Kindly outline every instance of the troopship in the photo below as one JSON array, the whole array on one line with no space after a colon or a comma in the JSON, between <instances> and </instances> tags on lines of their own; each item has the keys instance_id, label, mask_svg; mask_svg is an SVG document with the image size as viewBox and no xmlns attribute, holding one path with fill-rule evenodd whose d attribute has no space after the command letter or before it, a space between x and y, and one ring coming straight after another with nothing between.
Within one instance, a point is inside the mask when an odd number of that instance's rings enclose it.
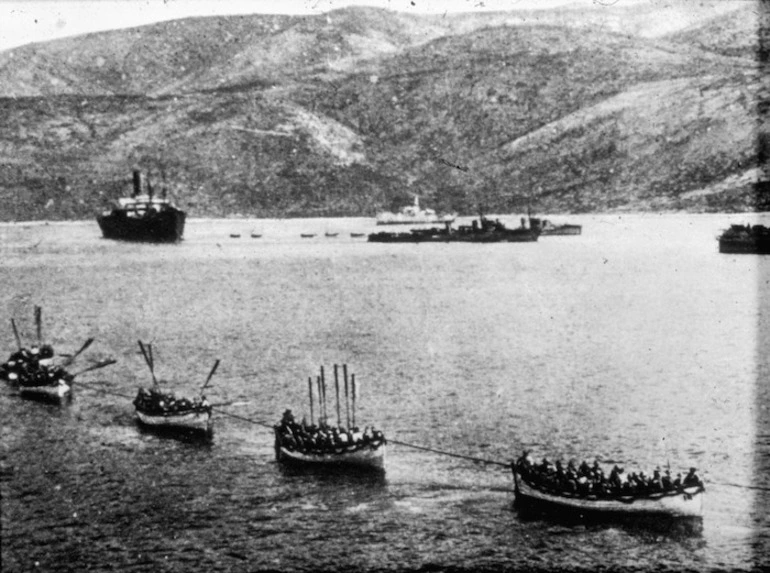
<instances>
[{"instance_id":1,"label":"troopship","mask_svg":"<svg viewBox=\"0 0 770 573\"><path fill-rule=\"evenodd\" d=\"M455 220L457 214L438 214L432 209L424 209L419 206L419 197L415 195L413 205L406 206L402 207L398 213L386 212L378 213L376 217L376 225L409 224L433 224L450 223Z\"/></svg>"},{"instance_id":2,"label":"troopship","mask_svg":"<svg viewBox=\"0 0 770 573\"><path fill-rule=\"evenodd\" d=\"M130 197L118 198L118 205L111 210L103 213L96 218L105 238L130 241L159 242L176 242L181 240L183 235L186 213L172 205L166 197L165 187L161 197L155 197L151 184L147 183L147 193L142 192L142 177L140 171L133 171L133 193Z\"/></svg>"},{"instance_id":3,"label":"troopship","mask_svg":"<svg viewBox=\"0 0 770 573\"><path fill-rule=\"evenodd\" d=\"M745 225L733 224L718 237L720 253L737 254L770 254L770 228L760 225Z\"/></svg>"}]
</instances>

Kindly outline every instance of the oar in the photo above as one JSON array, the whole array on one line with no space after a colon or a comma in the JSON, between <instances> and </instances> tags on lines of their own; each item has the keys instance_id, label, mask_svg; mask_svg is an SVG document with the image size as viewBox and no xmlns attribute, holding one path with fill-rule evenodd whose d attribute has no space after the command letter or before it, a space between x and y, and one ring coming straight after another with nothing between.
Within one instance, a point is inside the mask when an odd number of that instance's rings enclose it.
<instances>
[{"instance_id":1,"label":"oar","mask_svg":"<svg viewBox=\"0 0 770 573\"><path fill-rule=\"evenodd\" d=\"M84 351L92 344L95 339L93 338L88 338L84 343L81 348L67 358L67 360L63 363L64 367L69 365Z\"/></svg>"},{"instance_id":2,"label":"oar","mask_svg":"<svg viewBox=\"0 0 770 573\"><path fill-rule=\"evenodd\" d=\"M219 365L220 361L221 360L217 359L206 381L201 389L200 393L202 394L204 389L206 388L213 376Z\"/></svg>"},{"instance_id":3,"label":"oar","mask_svg":"<svg viewBox=\"0 0 770 573\"><path fill-rule=\"evenodd\" d=\"M11 318L11 322L13 331L19 350L23 348L21 340L14 320L15 319Z\"/></svg>"},{"instance_id":4,"label":"oar","mask_svg":"<svg viewBox=\"0 0 770 573\"><path fill-rule=\"evenodd\" d=\"M352 423L355 427L355 422L356 400L357 390L356 383L355 374L351 374L352 398Z\"/></svg>"},{"instance_id":5,"label":"oar","mask_svg":"<svg viewBox=\"0 0 770 573\"><path fill-rule=\"evenodd\" d=\"M144 346L140 340L138 343L141 351L150 370L153 380L154 385L157 386L158 384L151 361Z\"/></svg>"},{"instance_id":6,"label":"oar","mask_svg":"<svg viewBox=\"0 0 770 573\"><path fill-rule=\"evenodd\" d=\"M42 346L42 308L36 305L34 309L35 318L38 347Z\"/></svg>"},{"instance_id":7,"label":"oar","mask_svg":"<svg viewBox=\"0 0 770 573\"><path fill-rule=\"evenodd\" d=\"M87 372L99 369L108 366L117 362L117 360L113 359L107 359L82 370L72 375L74 377L76 377Z\"/></svg>"},{"instance_id":8,"label":"oar","mask_svg":"<svg viewBox=\"0 0 770 573\"><path fill-rule=\"evenodd\" d=\"M311 425L315 425L314 418L314 411L312 381L312 377L308 377L308 388L310 407Z\"/></svg>"},{"instance_id":9,"label":"oar","mask_svg":"<svg viewBox=\"0 0 770 573\"><path fill-rule=\"evenodd\" d=\"M336 399L336 408L338 427L341 426L340 405L340 393L338 373L338 365L334 363L334 379Z\"/></svg>"}]
</instances>

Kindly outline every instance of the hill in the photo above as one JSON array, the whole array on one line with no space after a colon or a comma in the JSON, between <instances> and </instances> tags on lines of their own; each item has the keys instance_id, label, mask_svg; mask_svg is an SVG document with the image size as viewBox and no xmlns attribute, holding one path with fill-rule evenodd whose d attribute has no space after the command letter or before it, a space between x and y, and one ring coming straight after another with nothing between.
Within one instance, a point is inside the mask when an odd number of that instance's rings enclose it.
<instances>
[{"instance_id":1,"label":"hill","mask_svg":"<svg viewBox=\"0 0 770 573\"><path fill-rule=\"evenodd\" d=\"M635 23L638 35L613 32L606 12L588 11L581 17L567 10L426 17L366 8L350 8L315 17L259 16L190 19L33 45L0 54L0 87L4 112L0 117L0 200L12 207L0 214L2 220L89 217L128 189L131 169L142 168L156 181L165 178L173 196L195 216L255 215L260 216L371 215L381 208L396 208L419 192L432 207L465 213L522 211L528 207L547 212L626 210L745 210L759 207L752 187L758 173L757 110L762 84L754 61L741 52L717 49L722 43L707 10L695 24L690 17L677 34L655 34L644 11L615 10L615 17ZM692 41L696 24L711 34L711 44Z\"/></svg>"}]
</instances>

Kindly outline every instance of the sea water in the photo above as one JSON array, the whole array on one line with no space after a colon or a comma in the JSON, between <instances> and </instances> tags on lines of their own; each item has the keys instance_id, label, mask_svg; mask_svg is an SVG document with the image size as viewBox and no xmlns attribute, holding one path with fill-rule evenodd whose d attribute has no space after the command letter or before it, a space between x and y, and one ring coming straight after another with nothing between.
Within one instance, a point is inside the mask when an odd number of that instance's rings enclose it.
<instances>
[{"instance_id":1,"label":"sea water","mask_svg":"<svg viewBox=\"0 0 770 573\"><path fill-rule=\"evenodd\" d=\"M34 305L43 307L43 338L60 353L72 353L91 335L97 339L69 370L112 356L118 364L77 377L71 402L58 406L22 400L12 386L0 386L2 429L2 571L284 571L471 570L582 568L685 569L746 569L770 564L770 417L769 408L770 257L718 254L716 235L730 223L769 222L757 216L609 214L562 218L584 226L581 236L544 237L532 244L371 244L350 234L379 231L372 219L189 220L182 243L162 246L102 240L96 222L0 224L0 347L3 361L16 347L9 319L14 317L25 343L35 342ZM515 509L511 473L502 467L525 448L539 458L588 460L648 472L658 466L682 473L694 465L707 487L702 531L683 535L625 525L565 524L546 519L524 520ZM358 383L356 422L375 426L397 441L497 462L489 465L394 444L388 446L385 475L327 474L286 469L275 462L271 429L286 408L309 418L307 382L324 365L330 389L334 364L346 364ZM215 408L210 442L149 434L136 425L131 401L138 387L153 383L136 340L153 344L155 374L179 394L196 395L217 358L222 362L206 393ZM333 422L338 418L332 389L326 407ZM348 417L343 391L340 419Z\"/></svg>"}]
</instances>

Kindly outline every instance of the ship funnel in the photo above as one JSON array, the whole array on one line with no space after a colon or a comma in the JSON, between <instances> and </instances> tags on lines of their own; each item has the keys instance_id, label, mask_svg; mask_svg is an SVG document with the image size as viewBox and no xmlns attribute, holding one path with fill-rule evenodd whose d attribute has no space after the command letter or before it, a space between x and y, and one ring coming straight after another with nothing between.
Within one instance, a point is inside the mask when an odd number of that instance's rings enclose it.
<instances>
[{"instance_id":1,"label":"ship funnel","mask_svg":"<svg viewBox=\"0 0 770 573\"><path fill-rule=\"evenodd\" d=\"M133 196L141 195L142 188L141 172L137 170L133 170L133 189L134 187Z\"/></svg>"}]
</instances>

